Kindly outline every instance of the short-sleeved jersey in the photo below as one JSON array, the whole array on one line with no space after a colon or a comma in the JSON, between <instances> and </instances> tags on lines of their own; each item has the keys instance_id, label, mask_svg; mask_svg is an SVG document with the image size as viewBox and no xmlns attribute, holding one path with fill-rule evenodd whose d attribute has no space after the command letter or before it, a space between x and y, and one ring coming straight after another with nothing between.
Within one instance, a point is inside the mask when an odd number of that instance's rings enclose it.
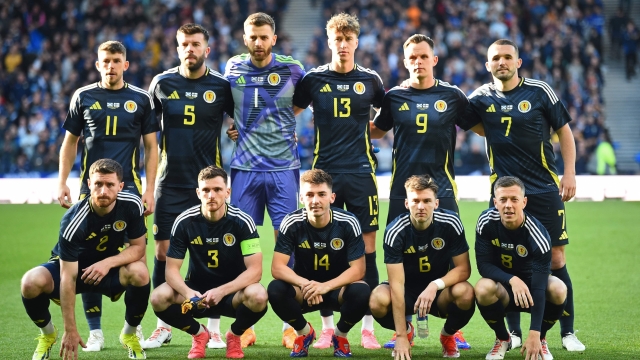
<instances>
[{"instance_id":1,"label":"short-sleeved jersey","mask_svg":"<svg viewBox=\"0 0 640 360\"><path fill-rule=\"evenodd\" d=\"M384 253L384 263L389 264L403 264L405 279L405 287L421 292L431 282L446 275L449 270L451 259L457 256L469 251L462 222L455 212L442 209L435 209L433 215L433 221L427 229L419 231L411 224L410 213L402 214L389 224L385 230L383 249Z\"/></svg>"},{"instance_id":2,"label":"short-sleeved jersey","mask_svg":"<svg viewBox=\"0 0 640 360\"><path fill-rule=\"evenodd\" d=\"M156 113L161 116L160 161L158 172L158 187L197 188L197 177L200 170L210 165L222 166L220 150L220 138L224 112L230 115L233 113L233 101L229 82L219 73L208 68L203 76L197 79L189 79L182 75L178 66L153 77L149 90L156 107Z\"/></svg>"},{"instance_id":3,"label":"short-sleeved jersey","mask_svg":"<svg viewBox=\"0 0 640 360\"><path fill-rule=\"evenodd\" d=\"M549 234L543 225L536 219L525 212L525 219L521 227L515 230L506 229L500 219L499 211L495 208L491 208L482 212L477 222L475 247L478 270L481 276L490 278L495 281L506 282L514 275L526 282L531 282L533 273L550 274L551 258L551 242Z\"/></svg>"},{"instance_id":4,"label":"short-sleeved jersey","mask_svg":"<svg viewBox=\"0 0 640 360\"><path fill-rule=\"evenodd\" d=\"M292 103L295 86L305 74L303 65L292 57L272 54L272 60L266 67L258 68L251 62L249 53L231 57L225 69L225 76L230 82L235 103L234 126L239 131L231 162L231 168L249 171L279 171L300 168L300 161L295 136L296 123Z\"/></svg>"},{"instance_id":5,"label":"short-sleeved jersey","mask_svg":"<svg viewBox=\"0 0 640 360\"><path fill-rule=\"evenodd\" d=\"M287 215L280 225L278 237L274 251L288 255L295 254L295 262L293 270L299 275L307 279L323 282L336 278L349 268L349 263L364 256L364 244L360 224L354 215L341 209L331 207L331 219L328 225L320 229L314 227L308 222L306 209L300 209Z\"/></svg>"},{"instance_id":6,"label":"short-sleeved jersey","mask_svg":"<svg viewBox=\"0 0 640 360\"><path fill-rule=\"evenodd\" d=\"M52 251L53 256L59 256L61 260L71 262L78 262L78 268L83 269L99 261L118 254L118 249L124 245L125 238L136 239L146 234L147 230L145 225L143 213L143 206L138 196L121 191L117 196L116 203L110 213L102 217L97 215L93 210L90 195L75 204L65 213L60 224L59 240Z\"/></svg>"},{"instance_id":7,"label":"short-sleeved jersey","mask_svg":"<svg viewBox=\"0 0 640 360\"><path fill-rule=\"evenodd\" d=\"M381 78L376 72L356 64L353 70L346 73L341 73L331 70L330 63L308 71L296 88L292 104L304 109L312 103L314 114L315 142L313 167L333 173L373 173L378 164L371 145L369 124L371 107L380 108L385 92Z\"/></svg>"},{"instance_id":8,"label":"short-sleeved jersey","mask_svg":"<svg viewBox=\"0 0 640 360\"><path fill-rule=\"evenodd\" d=\"M176 259L184 259L188 249L189 253L189 265L186 279L213 288L230 282L246 270L243 258L260 252L259 236L252 218L247 214L232 205L227 205L225 216L215 222L208 221L201 213L201 206L197 205L186 210L177 217L172 228L167 256Z\"/></svg>"},{"instance_id":9,"label":"short-sleeved jersey","mask_svg":"<svg viewBox=\"0 0 640 360\"><path fill-rule=\"evenodd\" d=\"M545 82L522 77L519 86L507 92L498 91L493 83L484 84L469 97L470 105L464 119L468 128L482 122L485 130L489 163L492 170L491 185L498 178L506 175L519 177L524 183L528 194L534 194L558 191L559 182L551 140L551 130L556 131L571 121L570 115L551 87Z\"/></svg>"},{"instance_id":10,"label":"short-sleeved jersey","mask_svg":"<svg viewBox=\"0 0 640 360\"><path fill-rule=\"evenodd\" d=\"M439 186L438 198L457 197L457 189L455 179L453 155L455 150L456 136L456 125L460 124L469 102L464 93L455 86L436 79L435 85L427 89L394 87L385 95L381 109L374 121L376 127L384 131L394 130L393 168L390 195L390 199L406 199L406 191L404 187L405 180L413 175L430 174Z\"/></svg>"},{"instance_id":11,"label":"short-sleeved jersey","mask_svg":"<svg viewBox=\"0 0 640 360\"><path fill-rule=\"evenodd\" d=\"M90 194L87 182L89 175L87 169L97 160L107 158L117 161L123 168L123 180L126 190L142 194L142 187L139 172L139 156L140 136L159 131L154 111L154 105L146 91L130 84L126 83L123 88L116 90L105 89L98 82L78 89L73 95L63 128L76 136L84 135L84 147L81 160L81 194Z\"/></svg>"}]
</instances>

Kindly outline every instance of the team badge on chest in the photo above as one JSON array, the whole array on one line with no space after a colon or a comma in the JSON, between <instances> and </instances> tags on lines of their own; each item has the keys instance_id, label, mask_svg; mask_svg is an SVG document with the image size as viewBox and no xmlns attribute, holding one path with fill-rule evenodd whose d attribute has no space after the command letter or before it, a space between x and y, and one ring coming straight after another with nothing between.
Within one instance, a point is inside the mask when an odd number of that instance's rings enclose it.
<instances>
[{"instance_id":1,"label":"team badge on chest","mask_svg":"<svg viewBox=\"0 0 640 360\"><path fill-rule=\"evenodd\" d=\"M526 257L528 255L528 251L525 246L521 245L517 245L516 247L516 251L518 255L522 257Z\"/></svg>"},{"instance_id":2,"label":"team badge on chest","mask_svg":"<svg viewBox=\"0 0 640 360\"><path fill-rule=\"evenodd\" d=\"M522 113L526 113L530 111L531 109L531 103L525 99L518 104L518 110Z\"/></svg>"},{"instance_id":3,"label":"team badge on chest","mask_svg":"<svg viewBox=\"0 0 640 360\"><path fill-rule=\"evenodd\" d=\"M439 250L443 248L445 246L445 242L442 238L436 237L438 238L434 238L431 242L431 246L436 250Z\"/></svg>"},{"instance_id":4,"label":"team badge on chest","mask_svg":"<svg viewBox=\"0 0 640 360\"><path fill-rule=\"evenodd\" d=\"M354 85L354 92L359 95L363 95L366 90L365 85L361 82L356 82Z\"/></svg>"},{"instance_id":5,"label":"team badge on chest","mask_svg":"<svg viewBox=\"0 0 640 360\"><path fill-rule=\"evenodd\" d=\"M133 101L129 100L124 103L124 108L127 112L132 113L134 113L137 109L137 104Z\"/></svg>"},{"instance_id":6,"label":"team badge on chest","mask_svg":"<svg viewBox=\"0 0 640 360\"><path fill-rule=\"evenodd\" d=\"M279 84L281 80L281 78L279 74L275 73L271 73L268 77L268 83L273 86L275 86Z\"/></svg>"},{"instance_id":7,"label":"team badge on chest","mask_svg":"<svg viewBox=\"0 0 640 360\"><path fill-rule=\"evenodd\" d=\"M447 110L447 106L448 107L446 102L442 100L439 100L434 103L434 108L439 112L443 112Z\"/></svg>"},{"instance_id":8,"label":"team badge on chest","mask_svg":"<svg viewBox=\"0 0 640 360\"><path fill-rule=\"evenodd\" d=\"M216 99L216 94L212 90L208 90L204 92L203 97L204 101L208 103L213 103Z\"/></svg>"},{"instance_id":9,"label":"team badge on chest","mask_svg":"<svg viewBox=\"0 0 640 360\"><path fill-rule=\"evenodd\" d=\"M234 235L230 233L226 233L223 237L223 241L226 246L232 246L235 244L236 240L235 236Z\"/></svg>"},{"instance_id":10,"label":"team badge on chest","mask_svg":"<svg viewBox=\"0 0 640 360\"><path fill-rule=\"evenodd\" d=\"M331 240L330 245L333 250L338 250L342 249L344 245L344 241L342 239L338 238L335 238Z\"/></svg>"},{"instance_id":11,"label":"team badge on chest","mask_svg":"<svg viewBox=\"0 0 640 360\"><path fill-rule=\"evenodd\" d=\"M125 229L127 225L125 221L119 220L115 222L114 223L112 227L114 230L119 232L124 230Z\"/></svg>"}]
</instances>

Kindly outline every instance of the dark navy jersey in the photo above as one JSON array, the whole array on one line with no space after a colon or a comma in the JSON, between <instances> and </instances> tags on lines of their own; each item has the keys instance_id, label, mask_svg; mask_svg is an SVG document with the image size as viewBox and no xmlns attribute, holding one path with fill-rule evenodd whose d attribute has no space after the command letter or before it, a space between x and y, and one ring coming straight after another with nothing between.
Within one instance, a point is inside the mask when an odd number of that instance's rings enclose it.
<instances>
[{"instance_id":1,"label":"dark navy jersey","mask_svg":"<svg viewBox=\"0 0 640 360\"><path fill-rule=\"evenodd\" d=\"M78 269L83 269L97 262L118 254L120 249L124 244L125 237L133 240L145 235L147 231L143 214L144 210L140 199L137 195L119 192L114 207L109 214L102 216L97 215L93 210L90 195L75 204L66 212L61 221L58 242L52 251L52 256L59 256L61 260L71 262L78 262Z\"/></svg>"},{"instance_id":2,"label":"dark navy jersey","mask_svg":"<svg viewBox=\"0 0 640 360\"><path fill-rule=\"evenodd\" d=\"M570 115L551 87L545 82L522 77L519 86L507 92L498 91L493 83L486 84L477 89L469 98L470 103L465 119L465 125L468 129L482 121L485 130L489 163L492 170L491 183L501 176L516 176L524 182L527 193L534 194L558 191L559 181L551 139L551 130L556 131L571 121Z\"/></svg>"},{"instance_id":3,"label":"dark navy jersey","mask_svg":"<svg viewBox=\"0 0 640 360\"><path fill-rule=\"evenodd\" d=\"M246 268L243 257L261 252L259 238L254 221L250 216L232 205L227 205L225 216L215 222L208 221L201 213L201 205L197 205L186 210L177 217L172 228L167 256L176 259L184 259L188 249L189 254L189 265L186 280L212 288L225 284L233 280L243 272Z\"/></svg>"},{"instance_id":4,"label":"dark navy jersey","mask_svg":"<svg viewBox=\"0 0 640 360\"><path fill-rule=\"evenodd\" d=\"M293 104L304 109L312 103L314 114L315 143L313 167L334 173L374 173L377 162L371 146L369 123L371 107L377 108L381 107L385 91L380 76L374 71L356 64L353 70L346 73L339 73L331 70L329 63L309 71L297 85L294 93Z\"/></svg>"},{"instance_id":5,"label":"dark navy jersey","mask_svg":"<svg viewBox=\"0 0 640 360\"><path fill-rule=\"evenodd\" d=\"M438 198L457 197L453 159L456 140L456 125L459 125L469 103L467 97L458 88L436 79L435 85L427 89L404 88L398 87L393 88L385 95L380 112L374 121L376 127L384 131L394 130L393 168L390 195L390 199L406 199L406 192L404 186L406 179L413 175L430 174L439 186Z\"/></svg>"},{"instance_id":6,"label":"dark navy jersey","mask_svg":"<svg viewBox=\"0 0 640 360\"><path fill-rule=\"evenodd\" d=\"M219 73L208 68L203 76L197 79L190 79L181 75L179 66L155 76L151 83L149 91L156 105L156 113L161 115L160 162L158 170L158 187L164 186L186 188L197 188L197 177L201 169L211 165L222 167L220 148L220 136L225 111L230 117L233 113L234 104L229 82Z\"/></svg>"},{"instance_id":7,"label":"dark navy jersey","mask_svg":"<svg viewBox=\"0 0 640 360\"><path fill-rule=\"evenodd\" d=\"M522 224L518 229L512 230L505 228L500 219L499 211L495 208L491 208L482 212L477 222L475 247L477 268L481 276L507 285L512 277L516 276L526 283L529 288L534 304L531 310L531 329L540 331L549 276L551 272L551 242L549 234L543 225L536 219L525 212L525 218Z\"/></svg>"},{"instance_id":8,"label":"dark navy jersey","mask_svg":"<svg viewBox=\"0 0 640 360\"><path fill-rule=\"evenodd\" d=\"M349 263L364 256L364 244L360 224L354 215L341 209L331 207L331 219L328 225L321 229L314 228L308 221L306 209L299 209L287 215L280 225L278 237L274 251L288 255L295 253L295 262L293 270L298 275L307 279L322 282L326 282L339 276L350 267Z\"/></svg>"},{"instance_id":9,"label":"dark navy jersey","mask_svg":"<svg viewBox=\"0 0 640 360\"><path fill-rule=\"evenodd\" d=\"M63 126L70 133L76 136L84 135L84 147L81 160L81 194L90 194L87 182L89 177L88 170L95 161L104 158L113 159L123 166L123 181L125 185L125 190L136 193L141 194L142 188L139 172L139 163L140 157L139 150L141 135L158 132L159 128L154 112L154 104L146 91L127 83L121 89L111 90L103 88L99 82L77 89L71 100L69 110Z\"/></svg>"},{"instance_id":10,"label":"dark navy jersey","mask_svg":"<svg viewBox=\"0 0 640 360\"><path fill-rule=\"evenodd\" d=\"M405 279L405 288L413 289L419 293L425 289L429 283L446 275L449 270L451 259L456 256L469 252L469 247L466 240L463 226L459 217L455 212L442 209L435 209L433 215L433 221L427 229L419 232L411 223L409 213L402 214L389 224L385 230L383 249L384 249L384 263L389 264L403 264Z\"/></svg>"}]
</instances>

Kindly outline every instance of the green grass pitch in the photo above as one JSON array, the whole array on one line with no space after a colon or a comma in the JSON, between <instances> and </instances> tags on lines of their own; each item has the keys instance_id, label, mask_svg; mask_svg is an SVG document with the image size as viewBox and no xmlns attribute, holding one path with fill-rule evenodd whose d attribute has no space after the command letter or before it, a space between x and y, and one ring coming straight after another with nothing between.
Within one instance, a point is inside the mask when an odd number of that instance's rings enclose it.
<instances>
[{"instance_id":1,"label":"green grass pitch","mask_svg":"<svg viewBox=\"0 0 640 360\"><path fill-rule=\"evenodd\" d=\"M575 288L576 326L579 338L588 346L584 353L569 353L561 347L558 324L549 332L548 339L550 350L556 359L640 359L640 333L638 323L640 319L640 257L640 204L609 200L604 202L573 202L567 204L567 224L571 243L567 248L568 266ZM20 278L25 271L47 260L52 247L57 240L59 222L64 211L58 205L0 205L0 242L4 248L0 255L0 293L2 297L0 309L0 359L25 359L31 357L36 345L34 339L39 332L26 315L20 297ZM246 359L264 359L287 358L290 352L281 346L281 322L270 310L256 326L258 341L256 345L244 350ZM103 323L107 347L100 353L80 353L79 359L127 359L126 351L119 345L118 336L124 321L124 302L111 303L104 297ZM461 352L461 359L483 359L493 343L494 336L477 311L473 320L462 330L473 349ZM427 339L418 339L413 350L413 357L418 359L442 357L438 336L443 320L430 316L429 324L432 335ZM147 351L148 359L185 359L191 343L190 336L175 330L173 340L169 346ZM473 250L475 220L486 204L482 203L462 202L460 208L469 244ZM273 250L273 234L269 223L260 229L264 263L262 283L266 286L271 279L269 268ZM390 359L390 350L364 350L359 343L359 323L349 335L354 357L362 359ZM76 306L76 316L80 333L86 341L88 330L79 302ZM155 328L155 317L150 307L143 322L145 337ZM53 321L59 330L63 330L60 309L54 304L50 305ZM376 325L376 334L380 344L387 340L393 333ZM332 358L332 350L310 350L310 358ZM377 256L381 281L386 278L382 250ZM320 315L312 313L306 316L317 329L321 328ZM207 350L207 358L224 358L224 350ZM473 272L470 281L473 285L478 278L474 258L471 254ZM381 223L385 222L388 202L381 204ZM232 320L223 317L221 327L225 332ZM505 359L517 359L521 356L512 350ZM53 347L52 358L58 358L59 343ZM153 241L148 247L148 259L153 259ZM528 315L523 315L523 330L528 328ZM378 231L378 244L382 243L383 231Z\"/></svg>"}]
</instances>

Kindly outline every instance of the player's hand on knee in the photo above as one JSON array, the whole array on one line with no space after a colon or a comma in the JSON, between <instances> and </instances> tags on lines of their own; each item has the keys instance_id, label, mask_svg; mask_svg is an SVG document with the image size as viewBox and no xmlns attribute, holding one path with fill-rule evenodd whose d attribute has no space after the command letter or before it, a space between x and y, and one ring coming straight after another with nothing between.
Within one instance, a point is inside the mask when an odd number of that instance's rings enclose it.
<instances>
[{"instance_id":1,"label":"player's hand on knee","mask_svg":"<svg viewBox=\"0 0 640 360\"><path fill-rule=\"evenodd\" d=\"M67 332L65 331L62 337L61 345L59 355L64 360L78 360L78 345L84 348L86 348L85 344L77 331L73 332Z\"/></svg>"},{"instance_id":2,"label":"player's hand on knee","mask_svg":"<svg viewBox=\"0 0 640 360\"><path fill-rule=\"evenodd\" d=\"M84 269L82 269L83 273L81 278L86 284L93 285L98 285L110 271L111 267L104 260L96 263Z\"/></svg>"},{"instance_id":3,"label":"player's hand on knee","mask_svg":"<svg viewBox=\"0 0 640 360\"><path fill-rule=\"evenodd\" d=\"M416 302L414 305L414 310L418 315L419 317L423 317L427 315L430 311L432 305L437 293L437 285L431 282L425 289L418 297Z\"/></svg>"},{"instance_id":4,"label":"player's hand on knee","mask_svg":"<svg viewBox=\"0 0 640 360\"><path fill-rule=\"evenodd\" d=\"M532 297L528 287L522 280L515 276L514 275L509 282L512 288L514 299L515 305L524 308L528 308L534 305Z\"/></svg>"},{"instance_id":5,"label":"player's hand on knee","mask_svg":"<svg viewBox=\"0 0 640 360\"><path fill-rule=\"evenodd\" d=\"M65 184L63 184L59 186L57 200L58 198L59 203L62 207L67 209L70 208L71 204L71 196L69 187Z\"/></svg>"}]
</instances>

